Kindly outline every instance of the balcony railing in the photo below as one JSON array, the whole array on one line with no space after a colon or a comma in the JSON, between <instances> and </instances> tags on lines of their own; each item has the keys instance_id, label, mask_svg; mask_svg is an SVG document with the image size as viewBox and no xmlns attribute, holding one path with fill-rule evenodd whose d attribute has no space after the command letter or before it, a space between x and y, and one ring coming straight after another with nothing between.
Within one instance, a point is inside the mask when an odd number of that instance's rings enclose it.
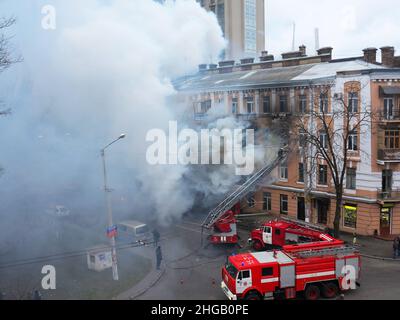
<instances>
[{"instance_id":1,"label":"balcony railing","mask_svg":"<svg viewBox=\"0 0 400 320\"><path fill-rule=\"evenodd\" d=\"M392 111L388 112L383 112L379 113L379 117L381 121L400 121L400 109L393 109Z\"/></svg>"},{"instance_id":2,"label":"balcony railing","mask_svg":"<svg viewBox=\"0 0 400 320\"><path fill-rule=\"evenodd\" d=\"M400 202L400 189L396 189L387 191L383 191L382 189L378 189L378 198L381 200L399 200Z\"/></svg>"},{"instance_id":3,"label":"balcony railing","mask_svg":"<svg viewBox=\"0 0 400 320\"><path fill-rule=\"evenodd\" d=\"M387 161L399 161L400 163L400 149L378 149L378 160Z\"/></svg>"},{"instance_id":4,"label":"balcony railing","mask_svg":"<svg viewBox=\"0 0 400 320\"><path fill-rule=\"evenodd\" d=\"M237 117L241 120L253 120L257 119L257 118L259 115L255 113L250 113L252 114L237 114Z\"/></svg>"},{"instance_id":5,"label":"balcony railing","mask_svg":"<svg viewBox=\"0 0 400 320\"><path fill-rule=\"evenodd\" d=\"M197 121L201 121L206 120L208 116L207 113L195 113L194 116L194 120Z\"/></svg>"}]
</instances>

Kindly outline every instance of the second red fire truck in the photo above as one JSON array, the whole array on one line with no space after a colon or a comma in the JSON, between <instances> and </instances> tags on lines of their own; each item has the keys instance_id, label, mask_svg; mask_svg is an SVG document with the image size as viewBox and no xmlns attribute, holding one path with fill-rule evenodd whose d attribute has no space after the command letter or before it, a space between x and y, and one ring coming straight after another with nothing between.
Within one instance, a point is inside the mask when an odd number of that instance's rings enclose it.
<instances>
[{"instance_id":1,"label":"second red fire truck","mask_svg":"<svg viewBox=\"0 0 400 320\"><path fill-rule=\"evenodd\" d=\"M321 242L334 244L338 241L328 234L325 227L299 221L294 221L288 218L282 218L279 220L272 220L265 223L260 227L251 232L251 237L248 242L251 243L254 250L259 251L269 248L281 248L285 245L312 242Z\"/></svg>"},{"instance_id":2,"label":"second red fire truck","mask_svg":"<svg viewBox=\"0 0 400 320\"><path fill-rule=\"evenodd\" d=\"M290 246L286 246L281 250L241 254L229 257L226 264L222 270L222 280L221 287L227 297L231 300L237 300L242 299L249 300L276 299L280 298L287 299L294 299L302 292L307 300L317 300L322 296L326 298L334 298L341 291L356 289L360 274L360 255L354 248L345 246L342 241L332 245L317 243Z\"/></svg>"}]
</instances>

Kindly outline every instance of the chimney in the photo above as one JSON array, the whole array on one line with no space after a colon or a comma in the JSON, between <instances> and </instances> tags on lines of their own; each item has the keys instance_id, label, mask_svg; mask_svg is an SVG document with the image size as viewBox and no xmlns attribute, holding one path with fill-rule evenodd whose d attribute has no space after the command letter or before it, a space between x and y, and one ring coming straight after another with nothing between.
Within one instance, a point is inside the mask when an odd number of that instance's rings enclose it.
<instances>
[{"instance_id":1,"label":"chimney","mask_svg":"<svg viewBox=\"0 0 400 320\"><path fill-rule=\"evenodd\" d=\"M220 69L222 67L233 67L235 63L235 61L233 60L229 60L225 61L221 61L220 60L219 65Z\"/></svg>"},{"instance_id":2,"label":"chimney","mask_svg":"<svg viewBox=\"0 0 400 320\"><path fill-rule=\"evenodd\" d=\"M203 72L206 71L208 66L206 65L208 64L201 64L197 67L199 67L199 72Z\"/></svg>"},{"instance_id":3,"label":"chimney","mask_svg":"<svg viewBox=\"0 0 400 320\"><path fill-rule=\"evenodd\" d=\"M305 45L301 45L299 48L299 52L300 51L302 56L306 56L306 46Z\"/></svg>"},{"instance_id":4,"label":"chimney","mask_svg":"<svg viewBox=\"0 0 400 320\"><path fill-rule=\"evenodd\" d=\"M369 62L367 63L376 64L377 62L377 58L376 60L377 54L377 49L372 47L371 47L363 50L364 56L364 61Z\"/></svg>"},{"instance_id":5,"label":"chimney","mask_svg":"<svg viewBox=\"0 0 400 320\"><path fill-rule=\"evenodd\" d=\"M274 59L274 55L268 54L268 51L262 51L260 58L259 56L260 62L273 61Z\"/></svg>"},{"instance_id":6,"label":"chimney","mask_svg":"<svg viewBox=\"0 0 400 320\"><path fill-rule=\"evenodd\" d=\"M388 46L380 48L382 56L382 64L388 67L393 67L394 65L394 60L395 48L391 46Z\"/></svg>"},{"instance_id":7,"label":"chimney","mask_svg":"<svg viewBox=\"0 0 400 320\"><path fill-rule=\"evenodd\" d=\"M240 62L242 64L253 64L255 59L253 58L243 58L245 59L241 59Z\"/></svg>"},{"instance_id":8,"label":"chimney","mask_svg":"<svg viewBox=\"0 0 400 320\"><path fill-rule=\"evenodd\" d=\"M328 54L332 56L332 54L333 48L331 47L323 47L325 48L321 48L317 50L318 55L328 55Z\"/></svg>"}]
</instances>

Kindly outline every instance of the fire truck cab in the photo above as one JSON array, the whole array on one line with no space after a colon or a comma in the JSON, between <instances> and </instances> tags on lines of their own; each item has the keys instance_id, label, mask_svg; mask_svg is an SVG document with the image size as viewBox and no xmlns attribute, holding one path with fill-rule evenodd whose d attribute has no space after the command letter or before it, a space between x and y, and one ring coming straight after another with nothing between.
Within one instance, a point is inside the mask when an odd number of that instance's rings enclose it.
<instances>
[{"instance_id":1,"label":"fire truck cab","mask_svg":"<svg viewBox=\"0 0 400 320\"><path fill-rule=\"evenodd\" d=\"M340 290L355 289L355 284L359 277L360 267L360 257L352 248L341 246L328 248L322 247L316 250L291 251L281 251L248 253L229 257L226 264L222 270L222 278L221 287L226 296L231 300L256 300L280 298L292 299L296 298L298 293L303 292L307 300L315 300L322 296L328 298L334 298ZM352 278L346 278L350 270ZM350 285L348 279L352 281Z\"/></svg>"},{"instance_id":2,"label":"fire truck cab","mask_svg":"<svg viewBox=\"0 0 400 320\"><path fill-rule=\"evenodd\" d=\"M249 240L255 250L260 251L268 247L271 248L281 248L286 245L292 244L323 241L326 242L335 242L334 238L320 230L312 229L312 227L305 227L297 223L279 220L275 220L264 223L261 227L256 229L251 232L251 237Z\"/></svg>"}]
</instances>

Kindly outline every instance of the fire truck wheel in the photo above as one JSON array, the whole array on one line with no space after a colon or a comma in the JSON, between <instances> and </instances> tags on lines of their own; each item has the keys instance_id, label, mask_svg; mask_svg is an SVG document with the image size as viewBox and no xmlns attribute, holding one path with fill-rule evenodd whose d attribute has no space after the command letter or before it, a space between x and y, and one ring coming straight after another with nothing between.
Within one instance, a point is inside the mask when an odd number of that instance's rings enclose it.
<instances>
[{"instance_id":1,"label":"fire truck wheel","mask_svg":"<svg viewBox=\"0 0 400 320\"><path fill-rule=\"evenodd\" d=\"M305 296L306 300L318 300L320 297L320 290L318 286L314 285L308 285L305 291Z\"/></svg>"},{"instance_id":2,"label":"fire truck wheel","mask_svg":"<svg viewBox=\"0 0 400 320\"><path fill-rule=\"evenodd\" d=\"M253 249L257 251L262 251L264 248L263 244L260 242L262 241L256 240L253 243Z\"/></svg>"},{"instance_id":3,"label":"fire truck wheel","mask_svg":"<svg viewBox=\"0 0 400 320\"><path fill-rule=\"evenodd\" d=\"M251 292L249 293L245 296L245 300L257 300L257 301L261 300L261 298L259 294L255 292Z\"/></svg>"},{"instance_id":4,"label":"fire truck wheel","mask_svg":"<svg viewBox=\"0 0 400 320\"><path fill-rule=\"evenodd\" d=\"M330 282L322 285L322 294L324 298L326 298L331 299L336 297L339 291L338 286L334 283Z\"/></svg>"}]
</instances>

